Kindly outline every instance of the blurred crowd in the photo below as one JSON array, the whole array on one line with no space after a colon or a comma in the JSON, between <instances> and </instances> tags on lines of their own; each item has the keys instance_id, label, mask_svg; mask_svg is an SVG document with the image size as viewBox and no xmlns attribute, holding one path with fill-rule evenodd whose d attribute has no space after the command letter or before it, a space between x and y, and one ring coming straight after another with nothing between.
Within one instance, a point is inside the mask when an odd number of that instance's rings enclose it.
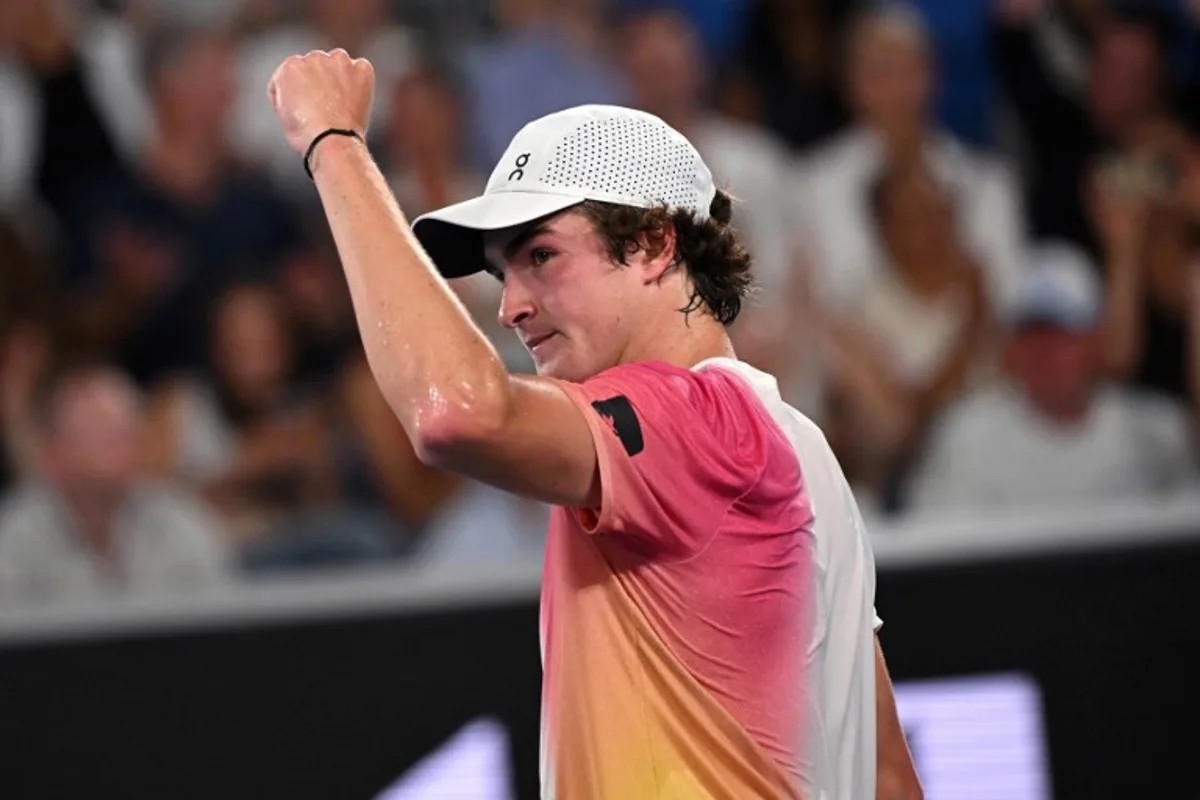
<instances>
[{"instance_id":1,"label":"blurred crowd","mask_svg":"<svg viewBox=\"0 0 1200 800\"><path fill-rule=\"evenodd\" d=\"M737 202L734 221L755 254L759 291L733 331L740 356L776 375L787 399L822 424L869 514L993 514L1016 508L1087 505L1197 491L1200 366L1200 3L1085 0L967 0L905 4L815 0L73 0L4 0L0 5L0 526L0 603L95 596L116 590L210 585L241 577L388 562L489 563L539 552L546 509L422 466L375 386L359 344L346 284L312 185L284 140L264 93L269 75L287 55L336 46L371 59L379 77L369 143L408 216L477 194L511 136L531 118L583 102L621 103L652 111L689 136ZM495 322L499 285L478 275L453 286L514 371L531 369L518 340Z\"/></svg>"}]
</instances>

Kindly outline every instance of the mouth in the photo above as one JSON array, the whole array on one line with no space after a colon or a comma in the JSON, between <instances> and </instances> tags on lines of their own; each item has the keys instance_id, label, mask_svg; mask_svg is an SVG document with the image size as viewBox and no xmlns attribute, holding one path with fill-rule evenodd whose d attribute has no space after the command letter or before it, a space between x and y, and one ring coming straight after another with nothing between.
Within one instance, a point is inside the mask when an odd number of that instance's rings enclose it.
<instances>
[{"instance_id":1,"label":"mouth","mask_svg":"<svg viewBox=\"0 0 1200 800\"><path fill-rule=\"evenodd\" d=\"M544 343L557 335L556 332L548 332L550 333L541 334L525 339L524 344L529 351L536 354L538 348Z\"/></svg>"}]
</instances>

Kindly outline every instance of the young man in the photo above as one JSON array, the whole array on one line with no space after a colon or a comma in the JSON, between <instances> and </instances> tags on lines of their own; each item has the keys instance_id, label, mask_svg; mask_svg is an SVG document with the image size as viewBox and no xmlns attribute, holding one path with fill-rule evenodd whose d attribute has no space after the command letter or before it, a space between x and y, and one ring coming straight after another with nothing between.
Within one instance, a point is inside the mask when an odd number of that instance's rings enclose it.
<instances>
[{"instance_id":1,"label":"young man","mask_svg":"<svg viewBox=\"0 0 1200 800\"><path fill-rule=\"evenodd\" d=\"M374 91L371 66L340 51L289 58L268 89L290 142L312 170L341 253L372 370L423 460L554 505L543 584L543 795L547 798L870 798L875 796L876 653L872 636L873 563L851 496L818 430L782 403L772 379L734 360L725 327L736 318L749 283L749 259L729 224L732 206L688 141L656 117L616 107L585 106L542 118L520 131L497 167L483 196L421 217L411 233L361 139ZM511 376L442 280L484 269L503 280L500 320L519 334L537 363L539 377Z\"/></svg>"}]
</instances>

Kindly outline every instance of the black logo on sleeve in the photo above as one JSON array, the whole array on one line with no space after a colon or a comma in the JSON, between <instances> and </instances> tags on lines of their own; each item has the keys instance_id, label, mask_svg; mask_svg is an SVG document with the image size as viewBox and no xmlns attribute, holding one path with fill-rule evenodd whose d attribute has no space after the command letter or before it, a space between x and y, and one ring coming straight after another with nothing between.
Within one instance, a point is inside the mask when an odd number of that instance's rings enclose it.
<instances>
[{"instance_id":1,"label":"black logo on sleeve","mask_svg":"<svg viewBox=\"0 0 1200 800\"><path fill-rule=\"evenodd\" d=\"M621 442L626 452L630 456L638 455L644 448L644 440L641 427L634 408L626 397L620 395L609 399L593 402L592 406L610 425Z\"/></svg>"},{"instance_id":2,"label":"black logo on sleeve","mask_svg":"<svg viewBox=\"0 0 1200 800\"><path fill-rule=\"evenodd\" d=\"M515 168L508 176L508 181L520 181L524 176L524 169L528 164L531 153L523 153L516 159Z\"/></svg>"}]
</instances>

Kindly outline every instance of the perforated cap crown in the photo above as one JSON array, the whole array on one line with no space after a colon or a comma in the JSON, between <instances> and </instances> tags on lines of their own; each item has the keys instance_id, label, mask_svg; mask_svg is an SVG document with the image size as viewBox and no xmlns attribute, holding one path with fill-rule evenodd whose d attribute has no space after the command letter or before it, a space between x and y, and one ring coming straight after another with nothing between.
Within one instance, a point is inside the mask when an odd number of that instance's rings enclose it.
<instances>
[{"instance_id":1,"label":"perforated cap crown","mask_svg":"<svg viewBox=\"0 0 1200 800\"><path fill-rule=\"evenodd\" d=\"M712 175L695 148L683 135L652 114L616 106L586 105L551 114L529 123L516 135L493 171L482 196L426 214L414 221L414 232L443 274L454 278L484 269L482 232L525 224L589 200L645 208L661 205L690 211L699 219L707 219L715 193Z\"/></svg>"}]
</instances>

